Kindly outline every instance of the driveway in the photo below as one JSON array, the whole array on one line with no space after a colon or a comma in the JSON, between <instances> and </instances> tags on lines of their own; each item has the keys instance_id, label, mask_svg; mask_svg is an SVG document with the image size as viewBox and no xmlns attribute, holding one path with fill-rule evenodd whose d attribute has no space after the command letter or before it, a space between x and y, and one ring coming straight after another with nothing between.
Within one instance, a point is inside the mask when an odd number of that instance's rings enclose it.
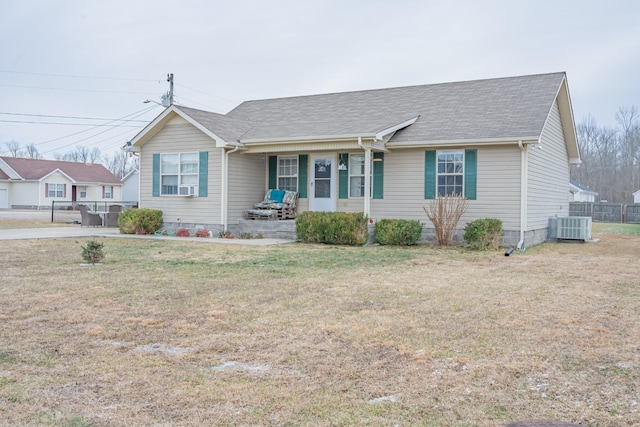
<instances>
[{"instance_id":1,"label":"driveway","mask_svg":"<svg viewBox=\"0 0 640 427\"><path fill-rule=\"evenodd\" d=\"M41 238L94 237L113 237L146 239L185 240L226 244L235 244L261 246L292 243L292 240L268 238L258 239L234 239L183 237L161 236L145 236L120 234L118 228L91 227L82 227L78 225L58 225L52 224L52 227L12 229L0 230L0 240L37 239ZM0 219L41 218L50 218L51 212L40 210L0 210ZM61 215L68 215L69 222L80 220L80 215L76 212L65 213ZM60 220L59 215L56 211L56 219Z\"/></svg>"}]
</instances>

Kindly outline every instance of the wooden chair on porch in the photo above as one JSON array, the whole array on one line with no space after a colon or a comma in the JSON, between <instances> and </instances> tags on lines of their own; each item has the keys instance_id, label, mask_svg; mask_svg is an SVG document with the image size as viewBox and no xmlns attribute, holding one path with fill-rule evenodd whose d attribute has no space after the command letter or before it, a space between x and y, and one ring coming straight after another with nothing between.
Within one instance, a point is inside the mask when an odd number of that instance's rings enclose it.
<instances>
[{"instance_id":1,"label":"wooden chair on porch","mask_svg":"<svg viewBox=\"0 0 640 427\"><path fill-rule=\"evenodd\" d=\"M260 202L254 205L254 209L250 209L244 212L245 219L295 219L297 212L297 205L298 193L294 191L274 189L270 189L266 191L264 199Z\"/></svg>"}]
</instances>

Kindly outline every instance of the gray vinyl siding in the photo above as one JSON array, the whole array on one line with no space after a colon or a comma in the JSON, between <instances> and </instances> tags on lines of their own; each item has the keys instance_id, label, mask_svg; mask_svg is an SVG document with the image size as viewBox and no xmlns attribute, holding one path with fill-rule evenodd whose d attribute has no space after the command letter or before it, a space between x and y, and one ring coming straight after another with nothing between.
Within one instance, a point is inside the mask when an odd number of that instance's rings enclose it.
<instances>
[{"instance_id":1,"label":"gray vinyl siding","mask_svg":"<svg viewBox=\"0 0 640 427\"><path fill-rule=\"evenodd\" d=\"M229 164L228 168L229 178L228 205L228 224L237 223L243 216L243 212L252 207L256 203L262 200L264 196L266 185L266 160L264 155L252 154L233 153L229 155Z\"/></svg>"},{"instance_id":2,"label":"gray vinyl siding","mask_svg":"<svg viewBox=\"0 0 640 427\"><path fill-rule=\"evenodd\" d=\"M529 148L528 157L529 161L528 170L528 207L527 230L536 230L548 227L548 218L555 215L562 216L568 216L569 198L569 161L557 102L554 103L541 136L541 145Z\"/></svg>"},{"instance_id":3,"label":"gray vinyl siding","mask_svg":"<svg viewBox=\"0 0 640 427\"><path fill-rule=\"evenodd\" d=\"M196 128L180 119L170 122L155 135L143 146L140 161L140 207L162 210L164 222L181 223L192 223L219 224L221 220L220 206L221 200L221 162L222 148L216 148L213 140ZM208 151L208 197L161 196L157 197L152 197L152 157L155 153L201 152Z\"/></svg>"}]
</instances>

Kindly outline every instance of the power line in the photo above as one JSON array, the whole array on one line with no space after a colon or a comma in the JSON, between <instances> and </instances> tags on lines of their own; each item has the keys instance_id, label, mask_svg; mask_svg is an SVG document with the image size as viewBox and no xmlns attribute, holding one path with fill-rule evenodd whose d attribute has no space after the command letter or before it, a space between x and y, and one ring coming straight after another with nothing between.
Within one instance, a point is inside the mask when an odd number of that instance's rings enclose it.
<instances>
[{"instance_id":1,"label":"power line","mask_svg":"<svg viewBox=\"0 0 640 427\"><path fill-rule=\"evenodd\" d=\"M239 103L239 102L231 100L215 95L205 92L201 90L189 87L183 84L176 84L177 86L203 94L224 101L228 102L234 105L240 104Z\"/></svg>"},{"instance_id":2,"label":"power line","mask_svg":"<svg viewBox=\"0 0 640 427\"><path fill-rule=\"evenodd\" d=\"M53 139L37 143L34 145L38 146L74 136L78 135L82 133L88 132L95 129L97 127L93 127L71 134L60 137ZM134 118L138 117L156 108L158 106L154 105L150 107L148 107L130 114L126 115L119 119L114 120L111 122L116 122L131 116ZM76 143L81 142L87 139L89 139L94 136L89 137L75 142L66 146L62 147L63 148ZM96 136L104 132L93 135ZM54 151L53 149L46 152Z\"/></svg>"},{"instance_id":3,"label":"power line","mask_svg":"<svg viewBox=\"0 0 640 427\"><path fill-rule=\"evenodd\" d=\"M57 88L17 85L0 84L0 87L20 88L25 89L48 90L68 91L77 92L105 93L124 94L137 94L148 95L152 93L152 92L121 91L105 90L83 89Z\"/></svg>"},{"instance_id":4,"label":"power line","mask_svg":"<svg viewBox=\"0 0 640 427\"><path fill-rule=\"evenodd\" d=\"M15 120L4 120L0 119L0 122L7 123L35 124L48 125L57 125L80 126L93 126L98 127L108 125L106 124L100 124L80 123L58 122L47 122L37 121ZM134 125L121 125L124 127L138 127L140 126Z\"/></svg>"},{"instance_id":5,"label":"power line","mask_svg":"<svg viewBox=\"0 0 640 427\"><path fill-rule=\"evenodd\" d=\"M69 119L92 120L102 120L109 121L116 120L118 119L104 118L88 117L70 116L52 115L36 114L20 113L0 112L0 115L10 115L32 117L37 117L58 118ZM146 123L146 121L142 120L123 120L121 121L137 122L141 122Z\"/></svg>"},{"instance_id":6,"label":"power line","mask_svg":"<svg viewBox=\"0 0 640 427\"><path fill-rule=\"evenodd\" d=\"M77 75L57 74L46 73L28 72L18 71L4 70L0 70L0 73L15 74L30 75L43 76L58 77L71 78L90 79L107 80L130 81L156 82L160 83L160 80L149 79L133 78L101 77L103 76L85 76Z\"/></svg>"}]
</instances>

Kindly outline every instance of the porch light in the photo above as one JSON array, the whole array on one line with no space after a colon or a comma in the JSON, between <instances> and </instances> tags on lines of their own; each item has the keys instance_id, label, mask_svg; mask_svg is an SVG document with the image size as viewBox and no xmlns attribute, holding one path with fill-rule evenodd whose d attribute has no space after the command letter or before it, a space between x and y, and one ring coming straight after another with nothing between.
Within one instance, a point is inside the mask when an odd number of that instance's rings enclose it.
<instances>
[{"instance_id":1,"label":"porch light","mask_svg":"<svg viewBox=\"0 0 640 427\"><path fill-rule=\"evenodd\" d=\"M347 166L346 162L345 162L342 154L341 153L339 157L338 170L347 170Z\"/></svg>"}]
</instances>

